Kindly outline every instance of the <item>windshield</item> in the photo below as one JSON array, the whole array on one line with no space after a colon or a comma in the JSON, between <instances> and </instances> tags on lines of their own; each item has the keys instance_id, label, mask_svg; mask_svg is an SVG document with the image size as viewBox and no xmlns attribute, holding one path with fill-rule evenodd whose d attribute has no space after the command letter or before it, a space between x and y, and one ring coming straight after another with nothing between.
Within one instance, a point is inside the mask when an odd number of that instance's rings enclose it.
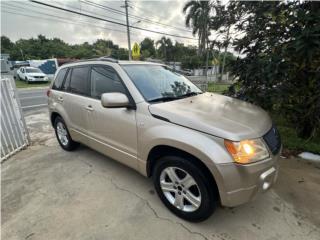
<instances>
[{"instance_id":1,"label":"windshield","mask_svg":"<svg viewBox=\"0 0 320 240\"><path fill-rule=\"evenodd\" d=\"M39 69L35 68L26 68L26 72L29 73L41 73L43 72Z\"/></svg>"},{"instance_id":2,"label":"windshield","mask_svg":"<svg viewBox=\"0 0 320 240\"><path fill-rule=\"evenodd\" d=\"M123 65L124 70L126 71L130 78L143 96L147 101L164 100L172 100L194 95L202 93L201 90L192 83L186 78L180 74L176 73L164 66L158 65L142 65Z\"/></svg>"}]
</instances>

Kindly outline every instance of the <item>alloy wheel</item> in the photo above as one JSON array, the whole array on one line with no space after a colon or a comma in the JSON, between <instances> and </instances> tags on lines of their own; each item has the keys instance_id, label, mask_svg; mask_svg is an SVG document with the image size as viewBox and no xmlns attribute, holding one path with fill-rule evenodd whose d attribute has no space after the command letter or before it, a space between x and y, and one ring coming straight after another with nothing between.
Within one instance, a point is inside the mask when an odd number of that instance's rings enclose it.
<instances>
[{"instance_id":1,"label":"alloy wheel","mask_svg":"<svg viewBox=\"0 0 320 240\"><path fill-rule=\"evenodd\" d=\"M163 169L160 175L160 183L161 189L164 195L169 202L178 209L182 211L189 212L194 212L200 207L201 203L201 195L199 187L193 177L184 170L180 168L176 167L168 167Z\"/></svg>"},{"instance_id":2,"label":"alloy wheel","mask_svg":"<svg viewBox=\"0 0 320 240\"><path fill-rule=\"evenodd\" d=\"M62 122L58 122L57 125L57 133L59 140L60 141L62 145L66 146L67 145L69 141L68 138L68 134L65 126Z\"/></svg>"}]
</instances>

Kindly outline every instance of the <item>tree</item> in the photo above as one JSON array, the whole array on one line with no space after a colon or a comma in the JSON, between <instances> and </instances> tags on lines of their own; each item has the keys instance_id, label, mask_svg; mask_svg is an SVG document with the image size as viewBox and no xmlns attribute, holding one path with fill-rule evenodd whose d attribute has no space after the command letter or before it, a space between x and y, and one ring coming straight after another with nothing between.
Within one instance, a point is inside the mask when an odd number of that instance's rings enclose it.
<instances>
[{"instance_id":1,"label":"tree","mask_svg":"<svg viewBox=\"0 0 320 240\"><path fill-rule=\"evenodd\" d=\"M162 37L161 39L156 42L157 47L159 44L158 51L161 57L162 58L166 61L168 61L173 60L172 56L172 52L171 51L173 46L172 42L170 38Z\"/></svg>"},{"instance_id":2,"label":"tree","mask_svg":"<svg viewBox=\"0 0 320 240\"><path fill-rule=\"evenodd\" d=\"M187 27L192 27L193 32L193 35L197 34L198 35L199 43L198 42L199 48L199 54L205 53L204 52L207 47L208 42L208 38L210 34L210 22L211 2L209 1L192 0L188 2L187 2L183 8L183 13L186 14L186 18L185 22Z\"/></svg>"},{"instance_id":3,"label":"tree","mask_svg":"<svg viewBox=\"0 0 320 240\"><path fill-rule=\"evenodd\" d=\"M155 57L156 53L156 50L154 44L154 40L151 39L147 37L140 43L140 47L143 57L147 58L148 57Z\"/></svg>"},{"instance_id":4,"label":"tree","mask_svg":"<svg viewBox=\"0 0 320 240\"><path fill-rule=\"evenodd\" d=\"M232 2L228 8L233 15L242 16L236 25L236 31L243 33L233 41L233 46L243 57L237 59L232 69L233 74L239 79L239 83L243 86L244 94L252 101L268 109L282 113L295 127L299 136L306 138L313 137L320 127L320 75L319 71L320 61L320 6L317 2L301 1L290 1L286 2Z\"/></svg>"},{"instance_id":5,"label":"tree","mask_svg":"<svg viewBox=\"0 0 320 240\"><path fill-rule=\"evenodd\" d=\"M14 46L14 43L12 42L11 41L8 37L4 36L1 36L1 53L10 53Z\"/></svg>"},{"instance_id":6,"label":"tree","mask_svg":"<svg viewBox=\"0 0 320 240\"><path fill-rule=\"evenodd\" d=\"M111 56L113 47L114 47L113 42L111 40L107 40L99 39L94 43L93 44L94 52L95 52L97 56Z\"/></svg>"}]
</instances>

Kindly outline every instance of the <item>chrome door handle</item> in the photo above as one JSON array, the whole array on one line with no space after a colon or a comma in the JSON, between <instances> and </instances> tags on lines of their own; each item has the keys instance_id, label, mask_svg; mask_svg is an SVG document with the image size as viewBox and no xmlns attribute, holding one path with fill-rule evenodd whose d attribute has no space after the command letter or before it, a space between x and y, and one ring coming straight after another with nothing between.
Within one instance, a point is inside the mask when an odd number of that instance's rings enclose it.
<instances>
[{"instance_id":1,"label":"chrome door handle","mask_svg":"<svg viewBox=\"0 0 320 240\"><path fill-rule=\"evenodd\" d=\"M89 111L93 111L94 110L91 105L90 105L85 108L85 109Z\"/></svg>"}]
</instances>

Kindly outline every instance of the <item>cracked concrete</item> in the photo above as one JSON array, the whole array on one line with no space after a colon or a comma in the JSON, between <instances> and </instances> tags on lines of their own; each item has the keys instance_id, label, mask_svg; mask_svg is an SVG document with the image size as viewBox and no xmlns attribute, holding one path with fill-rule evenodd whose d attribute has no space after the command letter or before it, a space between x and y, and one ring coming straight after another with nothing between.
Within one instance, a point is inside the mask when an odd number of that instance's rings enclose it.
<instances>
[{"instance_id":1,"label":"cracked concrete","mask_svg":"<svg viewBox=\"0 0 320 240\"><path fill-rule=\"evenodd\" d=\"M134 171L100 154L82 146L75 152L65 152L58 145L48 121L46 113L41 110L26 117L33 143L29 148L20 152L2 164L1 174L2 228L1 232L3 239L163 239L218 239L222 240L241 239L319 239L320 233L320 210L318 206L320 198L320 183L319 166L314 165L298 159L284 159L280 161L281 169L278 182L272 190L258 197L255 201L236 208L218 208L215 214L205 222L195 224L184 221L171 214L162 204L155 193L151 180L145 178Z\"/></svg>"}]
</instances>

